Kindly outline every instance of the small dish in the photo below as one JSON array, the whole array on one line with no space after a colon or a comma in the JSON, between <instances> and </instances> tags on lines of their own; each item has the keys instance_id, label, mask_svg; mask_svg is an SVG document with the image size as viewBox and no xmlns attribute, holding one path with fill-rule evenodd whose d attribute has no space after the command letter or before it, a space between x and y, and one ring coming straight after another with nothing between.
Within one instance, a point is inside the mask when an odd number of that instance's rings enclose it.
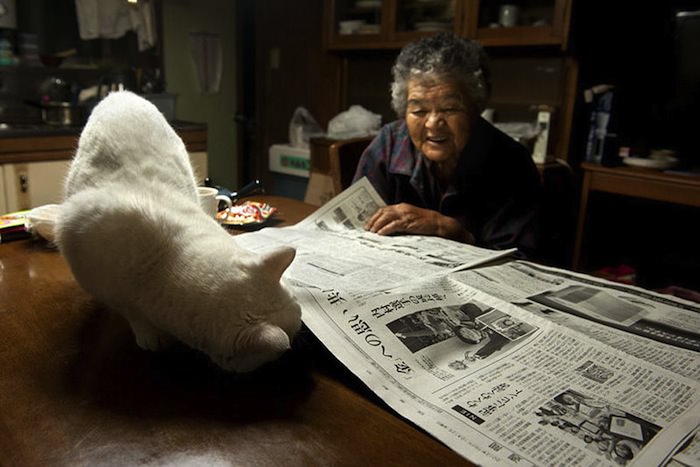
<instances>
[{"instance_id":1,"label":"small dish","mask_svg":"<svg viewBox=\"0 0 700 467\"><path fill-rule=\"evenodd\" d=\"M452 25L446 22L432 21L427 21L423 22L418 22L414 25L416 30L422 32L447 32L452 29Z\"/></svg>"},{"instance_id":2,"label":"small dish","mask_svg":"<svg viewBox=\"0 0 700 467\"><path fill-rule=\"evenodd\" d=\"M678 159L674 157L668 156L663 157L659 156L647 158L629 156L622 159L623 163L630 166L662 170L668 169L677 165Z\"/></svg>"},{"instance_id":3,"label":"small dish","mask_svg":"<svg viewBox=\"0 0 700 467\"><path fill-rule=\"evenodd\" d=\"M247 201L233 206L217 213L216 218L222 225L233 226L246 226L259 225L264 223L276 213L277 209L266 203L254 201Z\"/></svg>"},{"instance_id":4,"label":"small dish","mask_svg":"<svg viewBox=\"0 0 700 467\"><path fill-rule=\"evenodd\" d=\"M366 24L366 20L349 20L345 21L341 21L338 23L339 27L339 33L344 35L353 34L357 33L358 29L365 24Z\"/></svg>"},{"instance_id":5,"label":"small dish","mask_svg":"<svg viewBox=\"0 0 700 467\"><path fill-rule=\"evenodd\" d=\"M381 0L360 0L355 3L355 7L360 8L378 8L382 6L382 4Z\"/></svg>"},{"instance_id":6,"label":"small dish","mask_svg":"<svg viewBox=\"0 0 700 467\"><path fill-rule=\"evenodd\" d=\"M361 26L356 30L357 34L379 34L380 32L380 26L376 24L366 24Z\"/></svg>"}]
</instances>

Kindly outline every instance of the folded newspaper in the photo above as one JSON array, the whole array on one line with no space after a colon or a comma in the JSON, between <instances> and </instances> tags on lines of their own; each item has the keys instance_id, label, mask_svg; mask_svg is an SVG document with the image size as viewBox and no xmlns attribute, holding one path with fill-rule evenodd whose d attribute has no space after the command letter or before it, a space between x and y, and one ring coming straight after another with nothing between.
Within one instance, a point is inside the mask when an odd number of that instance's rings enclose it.
<instances>
[{"instance_id":1,"label":"folded newspaper","mask_svg":"<svg viewBox=\"0 0 700 467\"><path fill-rule=\"evenodd\" d=\"M700 393L700 307L694 303L573 272L510 259L510 251L487 250L439 238L418 236L380 236L361 229L370 215L384 203L368 181L363 178L296 226L265 229L237 237L245 247L260 251L281 245L295 246L298 255L286 274L302 306L304 323L334 355L400 415L413 422L470 461L482 465L540 466L545 465L666 465L683 466L700 465Z\"/></svg>"}]
</instances>

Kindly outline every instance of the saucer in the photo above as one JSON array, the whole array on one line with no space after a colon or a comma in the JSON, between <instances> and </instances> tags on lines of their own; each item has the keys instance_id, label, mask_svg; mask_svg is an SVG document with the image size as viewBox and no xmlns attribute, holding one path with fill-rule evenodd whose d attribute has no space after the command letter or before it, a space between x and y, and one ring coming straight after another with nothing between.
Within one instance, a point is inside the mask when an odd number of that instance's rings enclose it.
<instances>
[{"instance_id":1,"label":"saucer","mask_svg":"<svg viewBox=\"0 0 700 467\"><path fill-rule=\"evenodd\" d=\"M631 156L622 159L623 163L630 166L647 168L659 170L664 170L675 166L678 162L677 158L669 156L662 156L646 158L636 157Z\"/></svg>"}]
</instances>

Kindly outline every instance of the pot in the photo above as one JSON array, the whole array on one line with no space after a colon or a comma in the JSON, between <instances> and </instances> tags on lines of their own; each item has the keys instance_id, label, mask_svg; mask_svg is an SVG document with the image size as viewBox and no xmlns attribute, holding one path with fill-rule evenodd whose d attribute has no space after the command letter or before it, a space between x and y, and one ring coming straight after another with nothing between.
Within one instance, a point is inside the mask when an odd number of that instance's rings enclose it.
<instances>
[{"instance_id":1,"label":"pot","mask_svg":"<svg viewBox=\"0 0 700 467\"><path fill-rule=\"evenodd\" d=\"M56 101L50 101L41 103L34 101L24 101L30 105L39 108L41 111L42 121L46 124L53 126L79 126L83 124L85 119L85 107L80 105L75 105L70 102Z\"/></svg>"},{"instance_id":2,"label":"pot","mask_svg":"<svg viewBox=\"0 0 700 467\"><path fill-rule=\"evenodd\" d=\"M47 125L62 126L76 126L84 124L84 116L83 107L71 104L70 102L46 102L41 107L42 119Z\"/></svg>"}]
</instances>

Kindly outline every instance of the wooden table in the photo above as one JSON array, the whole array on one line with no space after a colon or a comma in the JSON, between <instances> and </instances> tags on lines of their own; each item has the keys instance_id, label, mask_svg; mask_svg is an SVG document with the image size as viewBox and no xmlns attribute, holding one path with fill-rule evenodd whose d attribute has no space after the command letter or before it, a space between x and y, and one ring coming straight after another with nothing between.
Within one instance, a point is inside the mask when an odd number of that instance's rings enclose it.
<instances>
[{"instance_id":1,"label":"wooden table","mask_svg":"<svg viewBox=\"0 0 700 467\"><path fill-rule=\"evenodd\" d=\"M591 191L598 191L642 198L691 206L700 207L700 178L682 175L665 173L657 170L625 166L609 167L591 163L581 163L584 174L573 256L572 268L577 271L581 266L581 259L589 196Z\"/></svg>"},{"instance_id":2,"label":"wooden table","mask_svg":"<svg viewBox=\"0 0 700 467\"><path fill-rule=\"evenodd\" d=\"M151 353L138 349L124 319L103 309L78 287L60 254L41 241L22 240L0 245L0 464L4 466L153 465L328 466L383 466L470 465L463 458L390 411L329 354L308 331L301 331L292 350L279 361L246 376L223 373L200 354L184 349L166 353ZM278 207L278 226L296 223L316 208L296 200L270 196L256 198Z\"/></svg>"}]
</instances>

